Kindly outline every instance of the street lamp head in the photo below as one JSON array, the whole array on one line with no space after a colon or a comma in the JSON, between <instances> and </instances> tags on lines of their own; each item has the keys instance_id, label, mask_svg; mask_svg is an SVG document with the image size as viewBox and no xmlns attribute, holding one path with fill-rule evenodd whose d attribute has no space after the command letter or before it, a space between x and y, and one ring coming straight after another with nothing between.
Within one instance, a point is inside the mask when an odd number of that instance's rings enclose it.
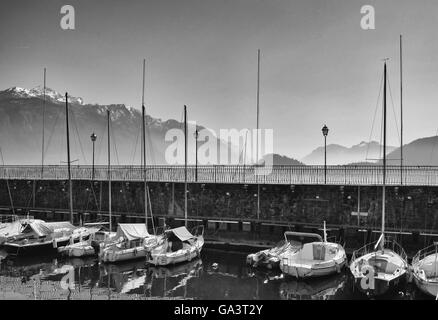
<instances>
[{"instance_id":1,"label":"street lamp head","mask_svg":"<svg viewBox=\"0 0 438 320\"><path fill-rule=\"evenodd\" d=\"M93 143L94 141L95 143L97 136L97 135L93 132L90 137Z\"/></svg>"},{"instance_id":2,"label":"street lamp head","mask_svg":"<svg viewBox=\"0 0 438 320\"><path fill-rule=\"evenodd\" d=\"M328 127L325 125L324 125L322 129L323 136L327 136L329 131Z\"/></svg>"}]
</instances>

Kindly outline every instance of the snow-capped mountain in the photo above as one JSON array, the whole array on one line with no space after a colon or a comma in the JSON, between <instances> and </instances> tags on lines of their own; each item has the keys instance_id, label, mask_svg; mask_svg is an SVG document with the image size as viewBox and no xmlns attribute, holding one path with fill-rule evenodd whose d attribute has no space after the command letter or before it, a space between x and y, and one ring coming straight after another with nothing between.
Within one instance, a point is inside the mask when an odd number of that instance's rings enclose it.
<instances>
[{"instance_id":1,"label":"snow-capped mountain","mask_svg":"<svg viewBox=\"0 0 438 320\"><path fill-rule=\"evenodd\" d=\"M77 164L89 164L92 157L90 136L93 131L97 135L95 160L95 164L105 164L107 160L107 110L111 110L111 121L112 157L114 165L137 165L141 163L141 111L121 104L106 105L90 104L85 104L82 99L69 96L70 102L70 138L72 159L77 159ZM40 87L29 89L13 87L0 92L0 144L6 164L41 164L43 138L43 104L44 90ZM63 95L51 89L46 88L46 98L44 124L44 164L58 164L65 163L66 157L65 100ZM146 115L147 131L147 164L168 164L165 157L166 151L173 141L166 141L166 133L173 129L178 129L182 132L183 124L173 119L165 121ZM195 158L195 142L193 137L194 129L193 125L189 124L189 164L194 164ZM218 145L224 145L222 141L215 139ZM198 123L198 130L205 129Z\"/></svg>"},{"instance_id":2,"label":"snow-capped mountain","mask_svg":"<svg viewBox=\"0 0 438 320\"><path fill-rule=\"evenodd\" d=\"M50 88L46 87L44 91L44 86L38 86L31 89L27 89L19 87L12 87L2 92L12 95L12 96L18 98L39 98L43 99L45 95L47 101L50 101L56 103L65 103L65 94L62 94ZM83 105L84 103L83 99L79 97L73 97L68 95L69 103L74 104L78 104Z\"/></svg>"}]
</instances>

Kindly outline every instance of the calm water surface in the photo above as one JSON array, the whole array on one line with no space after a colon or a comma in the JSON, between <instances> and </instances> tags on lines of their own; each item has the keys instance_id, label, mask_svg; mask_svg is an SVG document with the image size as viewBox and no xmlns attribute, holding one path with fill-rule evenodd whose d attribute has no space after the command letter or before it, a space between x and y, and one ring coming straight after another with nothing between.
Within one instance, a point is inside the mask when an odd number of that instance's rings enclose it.
<instances>
[{"instance_id":1,"label":"calm water surface","mask_svg":"<svg viewBox=\"0 0 438 320\"><path fill-rule=\"evenodd\" d=\"M71 259L51 257L43 258L21 258L17 259L3 258L0 263L0 299L83 299L87 300L154 299L242 299L246 300L257 299L365 299L363 295L353 288L350 276L347 270L340 274L329 277L304 281L298 281L292 278L283 276L281 272L253 270L245 265L246 254L234 253L215 250L204 250L200 259L168 268L145 267L144 260L108 265L99 264L96 258L78 259ZM396 292L383 298L390 299L432 299L417 290L413 285L409 284L402 292ZM68 269L74 267L74 272L69 273L74 280L74 288L61 287L62 280L68 278ZM4 257L4 253L0 253L0 257Z\"/></svg>"}]
</instances>

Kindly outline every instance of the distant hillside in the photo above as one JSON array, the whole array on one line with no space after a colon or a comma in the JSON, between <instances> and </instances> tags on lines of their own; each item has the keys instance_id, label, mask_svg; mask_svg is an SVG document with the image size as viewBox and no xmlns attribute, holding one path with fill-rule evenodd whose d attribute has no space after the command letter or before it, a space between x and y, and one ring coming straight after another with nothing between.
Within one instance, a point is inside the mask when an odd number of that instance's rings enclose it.
<instances>
[{"instance_id":1,"label":"distant hillside","mask_svg":"<svg viewBox=\"0 0 438 320\"><path fill-rule=\"evenodd\" d=\"M374 162L380 159L382 146L377 141L368 142L362 142L349 148L338 144L331 144L327 145L327 165L344 165L353 163ZM324 164L324 147L319 147L300 160L309 165L320 165ZM387 150L387 154L396 148L388 145Z\"/></svg>"},{"instance_id":2,"label":"distant hillside","mask_svg":"<svg viewBox=\"0 0 438 320\"><path fill-rule=\"evenodd\" d=\"M404 165L427 165L438 166L438 136L433 136L431 137L421 138L413 141L408 144L404 145L403 150L403 161ZM393 164L400 164L400 148L397 149L388 154L388 165Z\"/></svg>"},{"instance_id":3,"label":"distant hillside","mask_svg":"<svg viewBox=\"0 0 438 320\"><path fill-rule=\"evenodd\" d=\"M266 155L262 158L266 161L267 158L272 156L273 158L273 165L304 165L303 163L295 159L285 156L277 154L268 154L270 155Z\"/></svg>"}]
</instances>

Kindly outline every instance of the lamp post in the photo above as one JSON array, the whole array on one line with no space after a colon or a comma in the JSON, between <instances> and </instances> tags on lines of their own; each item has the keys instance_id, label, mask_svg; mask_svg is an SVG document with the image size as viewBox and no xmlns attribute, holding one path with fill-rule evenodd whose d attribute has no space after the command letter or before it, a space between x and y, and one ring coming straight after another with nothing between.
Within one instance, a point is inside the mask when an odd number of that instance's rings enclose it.
<instances>
[{"instance_id":1,"label":"lamp post","mask_svg":"<svg viewBox=\"0 0 438 320\"><path fill-rule=\"evenodd\" d=\"M97 138L97 135L93 132L90 137L92 142L92 181L94 181L95 167L95 142Z\"/></svg>"},{"instance_id":2,"label":"lamp post","mask_svg":"<svg viewBox=\"0 0 438 320\"><path fill-rule=\"evenodd\" d=\"M324 138L324 182L326 185L327 181L327 158L326 145L326 141L329 130L327 126L325 124L322 129L322 131Z\"/></svg>"},{"instance_id":3,"label":"lamp post","mask_svg":"<svg viewBox=\"0 0 438 320\"><path fill-rule=\"evenodd\" d=\"M198 179L198 142L199 132L197 128L197 126L194 134L195 140L196 157L195 155L195 180L197 183Z\"/></svg>"}]
</instances>

